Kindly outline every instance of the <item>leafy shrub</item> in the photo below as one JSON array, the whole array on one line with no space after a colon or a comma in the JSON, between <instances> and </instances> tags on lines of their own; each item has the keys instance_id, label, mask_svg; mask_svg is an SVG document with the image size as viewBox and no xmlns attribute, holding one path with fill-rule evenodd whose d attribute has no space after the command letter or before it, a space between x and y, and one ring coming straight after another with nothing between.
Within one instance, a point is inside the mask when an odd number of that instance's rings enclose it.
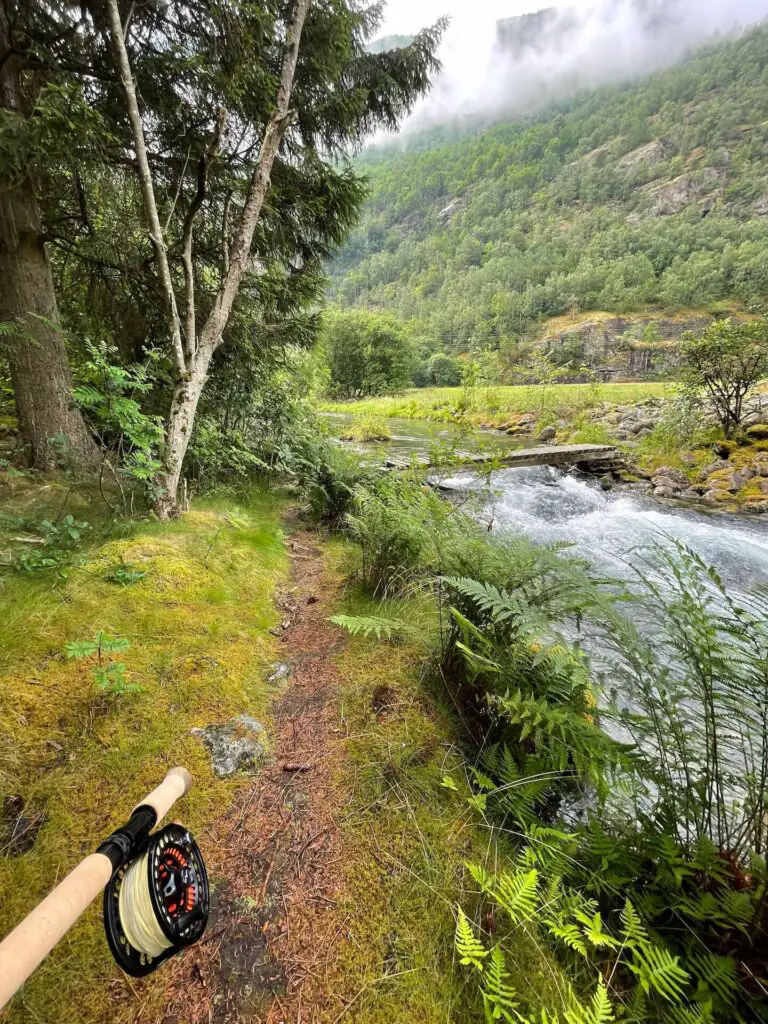
<instances>
[{"instance_id":1,"label":"leafy shrub","mask_svg":"<svg viewBox=\"0 0 768 1024\"><path fill-rule=\"evenodd\" d=\"M158 370L152 357L145 363L121 366L109 358L118 354L116 349L85 342L89 357L78 367L78 381L73 391L74 398L99 436L102 445L117 454L121 472L141 486L151 498L155 495L154 481L161 467L159 452L164 437L162 423L159 417L146 414L141 407L140 398L153 391L157 384Z\"/></svg>"},{"instance_id":2,"label":"leafy shrub","mask_svg":"<svg viewBox=\"0 0 768 1024\"><path fill-rule=\"evenodd\" d=\"M14 563L14 567L25 572L35 572L52 569L59 570L73 563L84 534L91 528L89 522L76 520L73 515L68 514L55 521L43 520L36 528L42 538L42 545L29 551L25 550L20 553Z\"/></svg>"},{"instance_id":3,"label":"leafy shrub","mask_svg":"<svg viewBox=\"0 0 768 1024\"><path fill-rule=\"evenodd\" d=\"M371 471L361 466L359 457L326 439L316 439L311 443L307 444L296 462L295 475L306 496L309 514L313 521L324 523L333 527L341 527L355 507L357 496L357 487L371 477Z\"/></svg>"}]
</instances>

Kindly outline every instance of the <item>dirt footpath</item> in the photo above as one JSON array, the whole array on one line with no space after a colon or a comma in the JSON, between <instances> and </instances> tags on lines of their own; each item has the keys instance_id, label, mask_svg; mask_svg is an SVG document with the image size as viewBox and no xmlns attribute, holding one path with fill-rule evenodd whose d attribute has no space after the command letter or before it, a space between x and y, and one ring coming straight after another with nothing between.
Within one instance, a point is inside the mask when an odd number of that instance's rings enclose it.
<instances>
[{"instance_id":1,"label":"dirt footpath","mask_svg":"<svg viewBox=\"0 0 768 1024\"><path fill-rule=\"evenodd\" d=\"M292 673L273 710L270 761L255 777L242 786L231 809L199 836L214 887L211 920L204 940L162 973L166 986L163 1013L147 1012L142 1003L141 984L131 986L139 1004L133 1018L134 1024L234 1024L250 1022L305 1024L346 1014L344 1004L332 996L335 952L346 925L337 908L343 852L338 826L346 797L335 782L335 766L343 755L343 735L336 695L338 680L333 659L344 648L344 635L327 621L339 586L324 577L323 562L312 534L298 531L286 540L292 562L289 584L276 598L283 620L276 630L282 650L281 657Z\"/></svg>"}]
</instances>

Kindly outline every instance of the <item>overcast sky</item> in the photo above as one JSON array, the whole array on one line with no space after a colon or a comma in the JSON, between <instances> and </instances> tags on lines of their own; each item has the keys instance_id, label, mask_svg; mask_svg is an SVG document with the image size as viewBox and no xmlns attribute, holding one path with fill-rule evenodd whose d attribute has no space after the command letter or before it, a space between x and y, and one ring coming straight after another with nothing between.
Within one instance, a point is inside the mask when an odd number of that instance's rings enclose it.
<instances>
[{"instance_id":1,"label":"overcast sky","mask_svg":"<svg viewBox=\"0 0 768 1024\"><path fill-rule=\"evenodd\" d=\"M460 18L471 11L480 9L485 19L496 19L539 9L548 3L534 3L523 0L445 0L388 0L384 25L380 34L401 33L410 33L432 23L443 14Z\"/></svg>"},{"instance_id":2,"label":"overcast sky","mask_svg":"<svg viewBox=\"0 0 768 1024\"><path fill-rule=\"evenodd\" d=\"M768 0L388 0L380 35L413 33L446 13L452 20L439 52L444 67L427 98L419 102L405 127L413 127L425 122L443 122L456 116L498 110L525 112L583 87L632 77L679 60L690 46L701 42L712 33L746 26L768 16ZM496 47L496 20L535 11L547 6L559 8L558 21L569 27L561 36L549 29L545 43L514 57ZM665 16L668 27L659 33L648 13L655 8Z\"/></svg>"},{"instance_id":3,"label":"overcast sky","mask_svg":"<svg viewBox=\"0 0 768 1024\"><path fill-rule=\"evenodd\" d=\"M551 6L587 11L600 5L593 0L504 0L388 0L382 34L413 32L433 22L442 14L447 14L455 20L465 21L476 18L485 21L494 21L498 18L513 16ZM733 16L750 19L768 13L768 3L761 0L688 0L687 6L693 10L700 9L705 17L720 14L723 21L731 21Z\"/></svg>"}]
</instances>

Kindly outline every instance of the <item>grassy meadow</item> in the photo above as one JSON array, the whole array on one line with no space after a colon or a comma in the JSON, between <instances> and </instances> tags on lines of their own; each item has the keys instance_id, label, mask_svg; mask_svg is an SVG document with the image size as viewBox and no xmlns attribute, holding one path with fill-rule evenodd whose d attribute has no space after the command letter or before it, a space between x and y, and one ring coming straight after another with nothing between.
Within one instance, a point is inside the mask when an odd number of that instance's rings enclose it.
<instances>
[{"instance_id":1,"label":"grassy meadow","mask_svg":"<svg viewBox=\"0 0 768 1024\"><path fill-rule=\"evenodd\" d=\"M507 386L431 388L412 389L396 395L341 402L326 401L318 405L321 411L377 417L392 417L447 422L461 420L477 425L502 427L524 413L535 413L542 420L559 417L574 418L582 411L604 402L614 405L630 405L652 397L662 397L672 392L672 385L654 382L636 383L578 384L544 384Z\"/></svg>"}]
</instances>

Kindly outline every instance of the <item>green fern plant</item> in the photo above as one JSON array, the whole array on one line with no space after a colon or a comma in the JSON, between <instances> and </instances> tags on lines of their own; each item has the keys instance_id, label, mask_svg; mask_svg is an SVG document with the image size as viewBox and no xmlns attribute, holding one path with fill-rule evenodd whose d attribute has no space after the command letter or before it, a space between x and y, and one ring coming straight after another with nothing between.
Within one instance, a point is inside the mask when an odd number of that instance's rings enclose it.
<instances>
[{"instance_id":1,"label":"green fern plant","mask_svg":"<svg viewBox=\"0 0 768 1024\"><path fill-rule=\"evenodd\" d=\"M460 964L473 967L481 973L484 969L484 961L488 955L488 951L475 935L470 922L462 908L458 905L457 910L455 937L455 947L458 954Z\"/></svg>"}]
</instances>

